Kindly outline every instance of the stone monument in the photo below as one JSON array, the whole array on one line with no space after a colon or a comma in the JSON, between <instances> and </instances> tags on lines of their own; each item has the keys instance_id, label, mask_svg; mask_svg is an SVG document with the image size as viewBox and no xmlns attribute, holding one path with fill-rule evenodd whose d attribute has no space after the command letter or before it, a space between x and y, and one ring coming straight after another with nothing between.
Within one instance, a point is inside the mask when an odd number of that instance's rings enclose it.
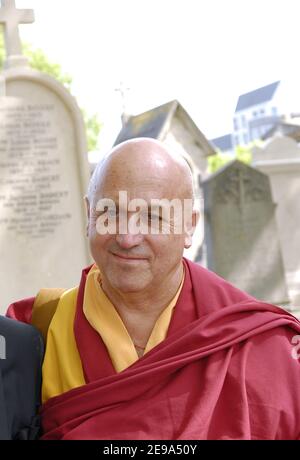
<instances>
[{"instance_id":1,"label":"stone monument","mask_svg":"<svg viewBox=\"0 0 300 460\"><path fill-rule=\"evenodd\" d=\"M277 204L276 215L283 256L283 260L285 269L288 289L291 302L291 310L300 309L300 205L299 201L300 197L300 148L295 140L284 136L277 136L265 142L267 143L261 148L256 147L253 151L253 165L259 170L269 176L271 184L273 196Z\"/></svg>"},{"instance_id":2,"label":"stone monument","mask_svg":"<svg viewBox=\"0 0 300 460\"><path fill-rule=\"evenodd\" d=\"M271 190L268 177L262 173L238 161L233 161L205 180L203 186L205 217L205 237L207 256L207 267L241 289L262 300L279 304L285 304L288 300L281 253L275 218L275 205L272 199Z\"/></svg>"},{"instance_id":3,"label":"stone monument","mask_svg":"<svg viewBox=\"0 0 300 460\"><path fill-rule=\"evenodd\" d=\"M71 287L77 284L82 267L90 262L85 233L86 222L83 198L86 191L89 175L86 138L81 112L75 100L65 88L52 77L30 69L26 59L23 55L18 30L18 24L33 22L33 11L16 9L14 0L2 0L0 11L0 24L4 25L6 50L5 70L1 73L0 92L0 306L2 314L11 301L35 295L41 287Z\"/></svg>"}]
</instances>

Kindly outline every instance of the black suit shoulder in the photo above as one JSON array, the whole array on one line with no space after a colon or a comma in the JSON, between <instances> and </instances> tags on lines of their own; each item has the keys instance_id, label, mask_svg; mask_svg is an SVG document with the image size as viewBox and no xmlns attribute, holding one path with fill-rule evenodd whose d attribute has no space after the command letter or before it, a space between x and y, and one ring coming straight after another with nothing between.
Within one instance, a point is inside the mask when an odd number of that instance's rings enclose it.
<instances>
[{"instance_id":1,"label":"black suit shoulder","mask_svg":"<svg viewBox=\"0 0 300 460\"><path fill-rule=\"evenodd\" d=\"M43 341L39 332L32 326L4 317L0 316L0 413L0 439L26 438L31 436L30 431L30 427L37 413L40 402L41 384L41 372L44 349Z\"/></svg>"}]
</instances>

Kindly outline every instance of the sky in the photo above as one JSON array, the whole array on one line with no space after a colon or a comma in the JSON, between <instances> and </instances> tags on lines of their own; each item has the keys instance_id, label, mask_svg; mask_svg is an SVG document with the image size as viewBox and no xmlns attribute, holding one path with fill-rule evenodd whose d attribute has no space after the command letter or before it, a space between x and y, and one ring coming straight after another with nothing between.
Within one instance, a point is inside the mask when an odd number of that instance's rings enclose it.
<instances>
[{"instance_id":1,"label":"sky","mask_svg":"<svg viewBox=\"0 0 300 460\"><path fill-rule=\"evenodd\" d=\"M73 77L72 91L80 106L92 113L97 113L103 124L100 145L101 149L108 149L113 143L121 127L122 99L118 90L121 81L126 89L125 108L128 113L137 114L174 99L181 103L208 139L220 136L232 131L232 119L239 95L278 80L286 80L300 74L299 63L299 32L300 0L52 0L16 0L17 8L32 8L35 12L35 24L20 26L21 39L44 51L51 60L61 64L64 71Z\"/></svg>"}]
</instances>

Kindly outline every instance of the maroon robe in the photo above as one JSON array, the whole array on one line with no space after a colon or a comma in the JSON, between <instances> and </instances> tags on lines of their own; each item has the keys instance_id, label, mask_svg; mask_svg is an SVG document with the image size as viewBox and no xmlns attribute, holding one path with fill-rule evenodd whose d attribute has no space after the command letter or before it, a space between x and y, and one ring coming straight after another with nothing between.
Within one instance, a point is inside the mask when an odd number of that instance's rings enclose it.
<instances>
[{"instance_id":1,"label":"maroon robe","mask_svg":"<svg viewBox=\"0 0 300 460\"><path fill-rule=\"evenodd\" d=\"M257 300L235 288L214 274L185 259L185 280L173 314L166 339L123 372L117 373L114 369L105 346L98 334L89 324L82 311L82 305L87 269L83 273L79 291L74 329L76 341L83 367L86 384L49 400L44 404L41 412L44 434L42 439L290 439L300 439L300 362L292 357L292 338L300 333L300 324L298 320L280 308ZM27 313L22 312L22 303L15 304L9 309L10 315L21 319L30 317L30 301L26 303Z\"/></svg>"}]
</instances>

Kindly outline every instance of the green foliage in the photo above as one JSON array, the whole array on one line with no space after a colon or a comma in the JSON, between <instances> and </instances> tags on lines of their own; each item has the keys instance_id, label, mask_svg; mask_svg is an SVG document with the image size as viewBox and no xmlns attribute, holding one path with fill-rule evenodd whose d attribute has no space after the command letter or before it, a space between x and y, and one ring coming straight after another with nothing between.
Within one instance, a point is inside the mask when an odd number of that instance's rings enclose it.
<instances>
[{"instance_id":1,"label":"green foliage","mask_svg":"<svg viewBox=\"0 0 300 460\"><path fill-rule=\"evenodd\" d=\"M31 67L39 71L50 75L61 83L69 90L71 90L72 80L71 76L63 72L60 65L52 62L49 60L42 50L38 49L33 49L31 45L27 44L23 44L24 55L28 58L29 64ZM88 147L88 151L95 150L98 148L99 136L102 125L97 115L95 114L90 115L84 110L82 110L83 115L86 128ZM0 25L0 70L3 66L5 58L4 40L3 37L2 28Z\"/></svg>"},{"instance_id":2,"label":"green foliage","mask_svg":"<svg viewBox=\"0 0 300 460\"><path fill-rule=\"evenodd\" d=\"M222 152L218 149L216 154L208 157L208 169L209 173L214 173L219 169L225 165L227 163L233 160L234 158L232 155L228 154Z\"/></svg>"},{"instance_id":3,"label":"green foliage","mask_svg":"<svg viewBox=\"0 0 300 460\"><path fill-rule=\"evenodd\" d=\"M87 115L86 111L82 109L82 111L84 118L86 128L87 132L88 146L88 151L92 151L97 150L99 142L99 135L101 130L102 124L99 119L97 114L89 115Z\"/></svg>"},{"instance_id":4,"label":"green foliage","mask_svg":"<svg viewBox=\"0 0 300 460\"><path fill-rule=\"evenodd\" d=\"M235 147L235 155L227 154L229 153L224 153L219 150L218 149L216 155L210 156L208 159L208 169L209 173L214 173L217 171L227 163L236 159L246 164L251 164L252 160L252 155L251 151L254 146L261 146L261 140L256 140L244 146L239 145Z\"/></svg>"},{"instance_id":5,"label":"green foliage","mask_svg":"<svg viewBox=\"0 0 300 460\"><path fill-rule=\"evenodd\" d=\"M31 45L25 44L23 46L24 54L28 58L29 64L31 67L39 71L50 75L61 83L65 86L70 90L71 90L72 79L70 75L64 74L60 65L55 63L50 62L47 57L41 49L33 49Z\"/></svg>"},{"instance_id":6,"label":"green foliage","mask_svg":"<svg viewBox=\"0 0 300 460\"><path fill-rule=\"evenodd\" d=\"M235 151L236 155L236 159L242 162L247 164L251 164L252 158L252 154L251 149L255 146L257 142L251 142L251 143L244 146L238 145L240 146L236 146Z\"/></svg>"},{"instance_id":7,"label":"green foliage","mask_svg":"<svg viewBox=\"0 0 300 460\"><path fill-rule=\"evenodd\" d=\"M0 69L3 67L3 63L5 58L4 41L2 27L0 24Z\"/></svg>"}]
</instances>

